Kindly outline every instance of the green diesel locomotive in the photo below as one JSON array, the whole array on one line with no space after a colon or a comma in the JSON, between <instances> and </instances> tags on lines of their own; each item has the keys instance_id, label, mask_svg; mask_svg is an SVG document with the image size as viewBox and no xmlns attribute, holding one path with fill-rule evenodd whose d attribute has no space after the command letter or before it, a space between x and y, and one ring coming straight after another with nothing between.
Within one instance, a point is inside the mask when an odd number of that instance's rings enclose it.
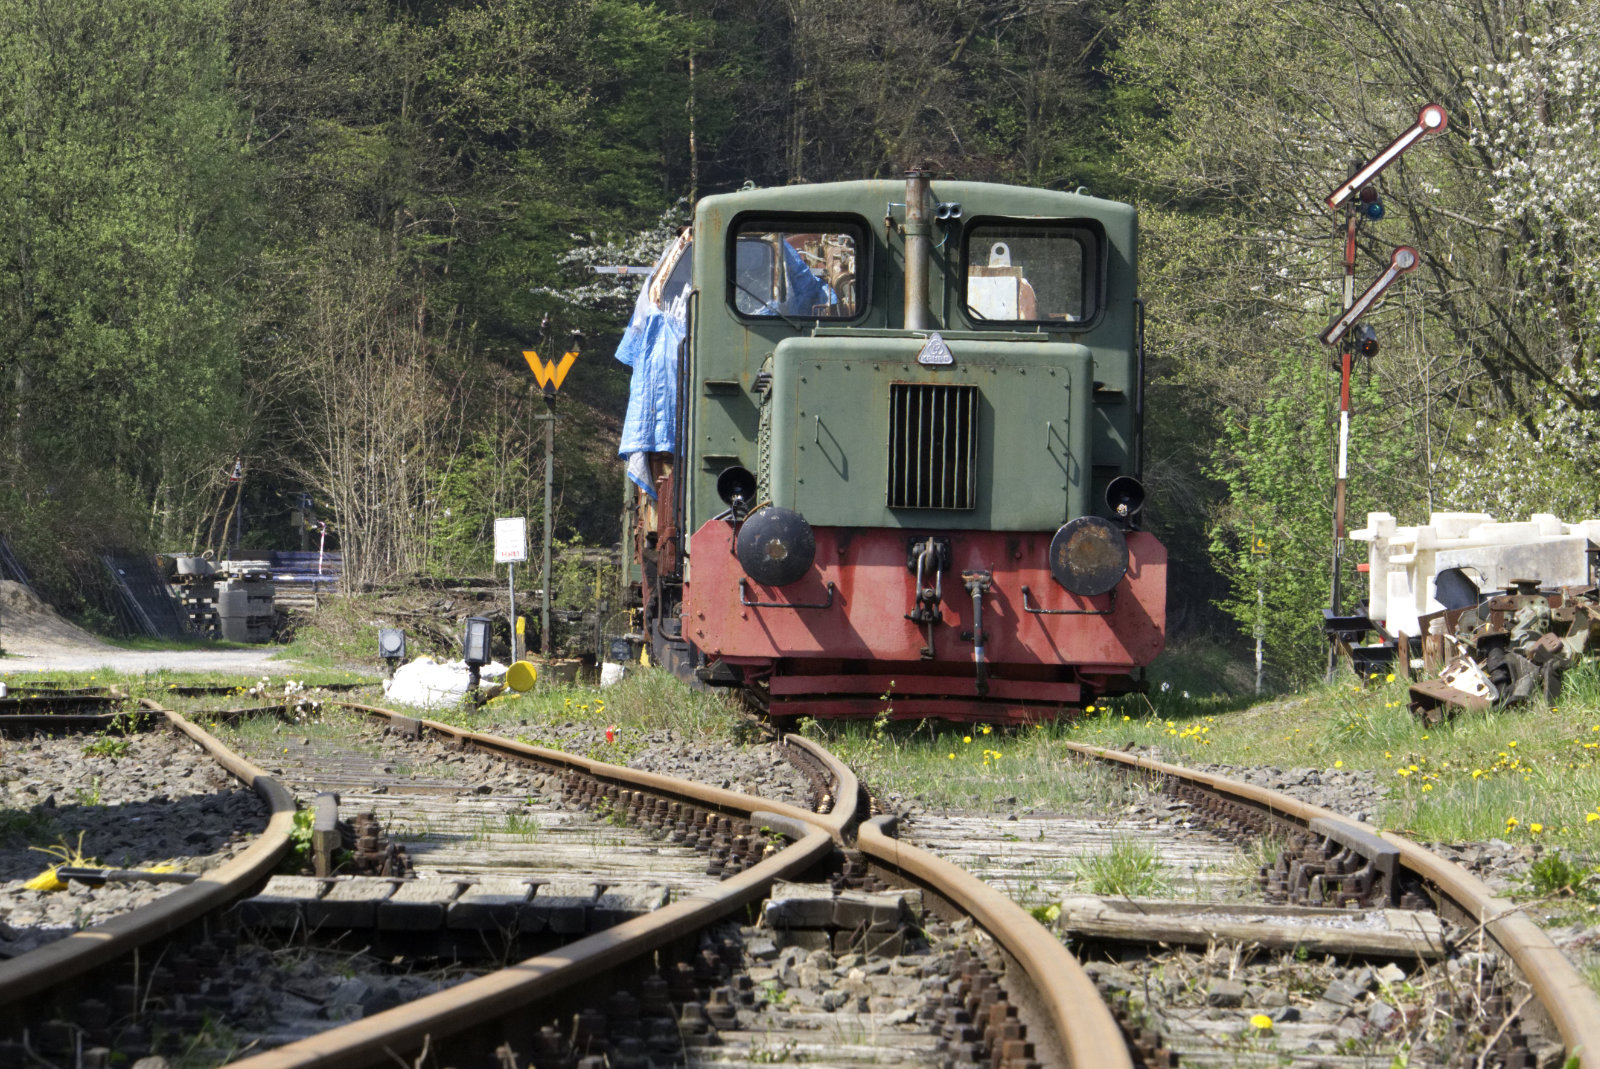
<instances>
[{"instance_id":1,"label":"green diesel locomotive","mask_svg":"<svg viewBox=\"0 0 1600 1069\"><path fill-rule=\"evenodd\" d=\"M892 716L1017 723L1068 713L1104 694L1125 691L1164 644L1166 549L1140 526L1143 353L1135 211L1128 205L1052 190L944 180L913 171L904 182L860 181L738 191L701 200L691 228L659 260L617 355L635 369L622 446L633 487L627 523L653 659L712 685L748 687L776 717Z\"/></svg>"}]
</instances>

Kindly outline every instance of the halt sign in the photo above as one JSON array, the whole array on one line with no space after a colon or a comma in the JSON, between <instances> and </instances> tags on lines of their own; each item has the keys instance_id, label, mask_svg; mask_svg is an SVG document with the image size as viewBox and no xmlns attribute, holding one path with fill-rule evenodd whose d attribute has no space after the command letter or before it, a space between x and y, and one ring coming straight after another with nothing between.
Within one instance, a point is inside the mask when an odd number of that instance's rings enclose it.
<instances>
[{"instance_id":1,"label":"halt sign","mask_svg":"<svg viewBox=\"0 0 1600 1069\"><path fill-rule=\"evenodd\" d=\"M526 538L526 522L524 517L496 518L494 532L495 563L512 563L527 561Z\"/></svg>"}]
</instances>

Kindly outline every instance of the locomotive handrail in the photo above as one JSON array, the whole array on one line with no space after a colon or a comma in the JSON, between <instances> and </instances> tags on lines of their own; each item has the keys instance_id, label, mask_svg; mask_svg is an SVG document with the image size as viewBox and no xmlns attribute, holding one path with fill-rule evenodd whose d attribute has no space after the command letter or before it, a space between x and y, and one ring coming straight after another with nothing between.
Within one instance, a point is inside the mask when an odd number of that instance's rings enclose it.
<instances>
[{"instance_id":1,"label":"locomotive handrail","mask_svg":"<svg viewBox=\"0 0 1600 1069\"><path fill-rule=\"evenodd\" d=\"M1030 605L1031 589L1027 584L1021 587L1024 611L1036 615L1093 615L1102 616L1111 614L1115 611L1116 589L1110 590L1110 605L1105 609L1047 609L1034 605Z\"/></svg>"},{"instance_id":2,"label":"locomotive handrail","mask_svg":"<svg viewBox=\"0 0 1600 1069\"><path fill-rule=\"evenodd\" d=\"M827 594L826 599L823 603L758 602L747 600L747 580L739 579L740 603L744 607L801 609L827 609L833 605L835 589L835 584L830 581L827 585Z\"/></svg>"}]
</instances>

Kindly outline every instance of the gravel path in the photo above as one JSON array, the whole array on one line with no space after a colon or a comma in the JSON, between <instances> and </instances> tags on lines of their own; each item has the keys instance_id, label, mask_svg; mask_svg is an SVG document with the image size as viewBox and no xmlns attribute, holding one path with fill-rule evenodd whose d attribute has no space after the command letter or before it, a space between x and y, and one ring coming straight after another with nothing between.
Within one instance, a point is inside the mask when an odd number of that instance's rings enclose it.
<instances>
[{"instance_id":1,"label":"gravel path","mask_svg":"<svg viewBox=\"0 0 1600 1069\"><path fill-rule=\"evenodd\" d=\"M130 651L111 646L94 635L68 622L24 587L7 579L0 581L0 682L10 673L103 670L139 674L169 671L216 673L288 672L296 668L292 663L272 661L278 648L207 650Z\"/></svg>"}]
</instances>

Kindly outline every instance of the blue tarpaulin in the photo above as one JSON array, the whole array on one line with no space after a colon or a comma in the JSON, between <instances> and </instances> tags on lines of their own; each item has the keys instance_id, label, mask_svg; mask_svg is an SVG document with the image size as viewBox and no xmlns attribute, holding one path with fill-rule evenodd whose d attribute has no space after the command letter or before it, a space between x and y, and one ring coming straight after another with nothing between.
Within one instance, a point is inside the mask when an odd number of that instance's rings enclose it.
<instances>
[{"instance_id":1,"label":"blue tarpaulin","mask_svg":"<svg viewBox=\"0 0 1600 1069\"><path fill-rule=\"evenodd\" d=\"M692 251L685 236L661 255L643 288L615 358L634 369L618 454L628 458L628 476L654 498L657 493L647 467L646 453L674 451L677 441L679 350L686 333L686 304L690 288ZM834 290L810 271L800 253L786 240L777 240L785 274L784 297L781 304L772 290L772 243L765 235L760 239L740 239L738 246L738 290L746 296L740 306L745 315L815 316L839 302ZM662 270L671 274L658 282Z\"/></svg>"},{"instance_id":2,"label":"blue tarpaulin","mask_svg":"<svg viewBox=\"0 0 1600 1069\"><path fill-rule=\"evenodd\" d=\"M671 452L676 445L679 347L686 333L686 301L689 288L687 270L680 285L677 270L666 286L656 287L656 278L677 244L659 258L637 301L632 318L615 354L618 360L634 369L618 453L628 458L628 476L654 498L656 491L645 464L646 452ZM692 253L685 248L679 262L686 261Z\"/></svg>"}]
</instances>

